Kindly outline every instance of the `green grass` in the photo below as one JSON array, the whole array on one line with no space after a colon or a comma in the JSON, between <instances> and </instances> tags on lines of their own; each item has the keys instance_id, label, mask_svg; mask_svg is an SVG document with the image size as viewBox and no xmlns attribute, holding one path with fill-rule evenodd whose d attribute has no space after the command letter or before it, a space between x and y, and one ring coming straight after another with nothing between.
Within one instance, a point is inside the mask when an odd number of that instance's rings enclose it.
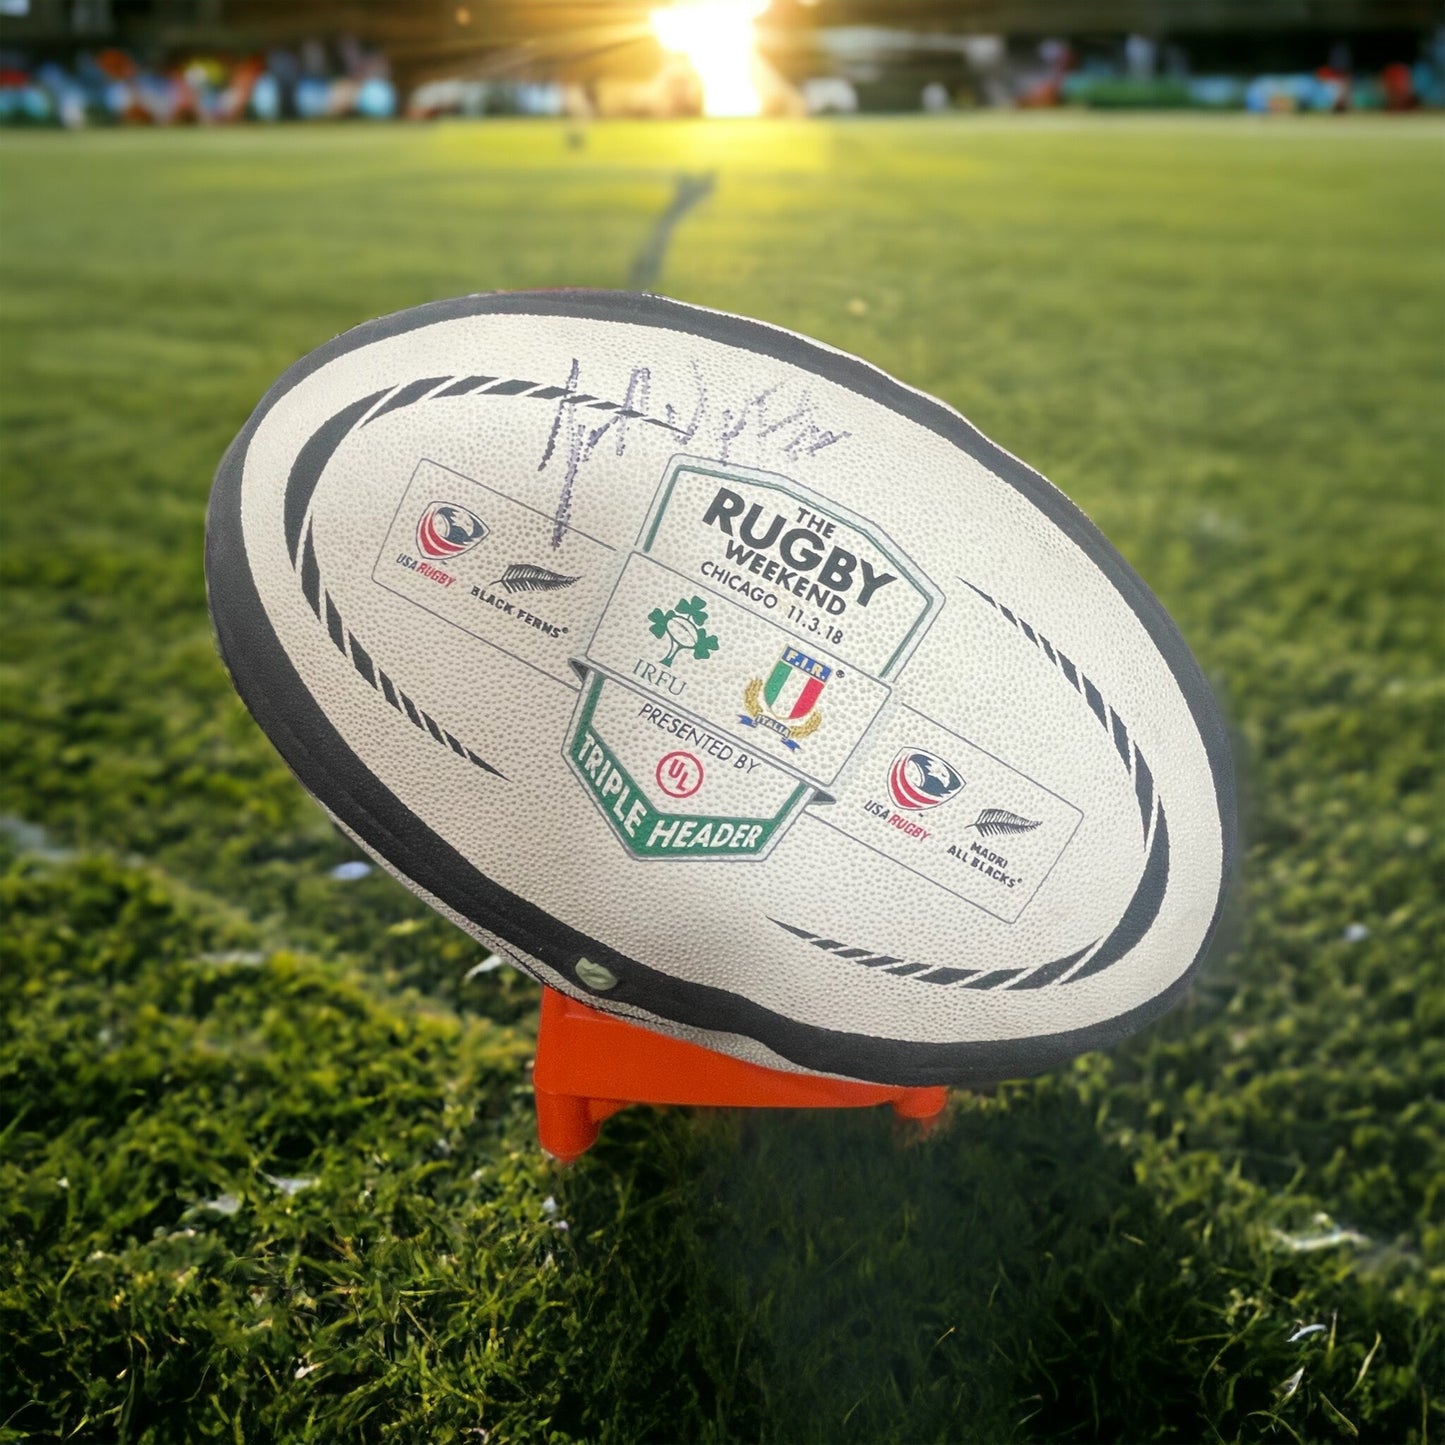
<instances>
[{"instance_id":1,"label":"green grass","mask_svg":"<svg viewBox=\"0 0 1445 1445\"><path fill-rule=\"evenodd\" d=\"M1015 120L597 127L578 151L550 124L7 137L0 149L0 422L3 426L3 955L0 959L0 1439L411 1441L1440 1440L1445 1434L1445 859L1440 768L1445 417L1444 132L1438 123ZM536 990L506 970L464 979L479 950L382 875L341 884L327 870L353 853L305 798L235 700L210 646L201 567L203 508L214 463L268 383L295 357L362 318L466 290L622 282L681 171L708 171L718 188L678 229L658 289L808 331L940 395L1059 483L1095 517L1175 615L1230 711L1245 779L1248 851L1235 938L1181 1009L1121 1050L957 1101L948 1129L919 1145L879 1115L623 1114L581 1165L558 1170L536 1152L528 1082Z\"/></svg>"}]
</instances>

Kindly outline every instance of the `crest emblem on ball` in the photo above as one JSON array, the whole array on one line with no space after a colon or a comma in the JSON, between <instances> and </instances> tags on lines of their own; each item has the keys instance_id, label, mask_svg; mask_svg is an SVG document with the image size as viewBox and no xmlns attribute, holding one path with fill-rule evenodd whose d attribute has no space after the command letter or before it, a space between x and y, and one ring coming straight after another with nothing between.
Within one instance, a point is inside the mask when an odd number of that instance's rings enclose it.
<instances>
[{"instance_id":1,"label":"crest emblem on ball","mask_svg":"<svg viewBox=\"0 0 1445 1445\"><path fill-rule=\"evenodd\" d=\"M897 755L890 768L888 778L889 793L899 808L916 811L932 808L946 802L960 791L965 781L953 766L935 755L921 750L904 750Z\"/></svg>"},{"instance_id":2,"label":"crest emblem on ball","mask_svg":"<svg viewBox=\"0 0 1445 1445\"><path fill-rule=\"evenodd\" d=\"M432 560L447 560L465 553L486 537L489 530L486 523L471 510L457 503L435 501L427 506L417 524L417 546L422 555Z\"/></svg>"}]
</instances>

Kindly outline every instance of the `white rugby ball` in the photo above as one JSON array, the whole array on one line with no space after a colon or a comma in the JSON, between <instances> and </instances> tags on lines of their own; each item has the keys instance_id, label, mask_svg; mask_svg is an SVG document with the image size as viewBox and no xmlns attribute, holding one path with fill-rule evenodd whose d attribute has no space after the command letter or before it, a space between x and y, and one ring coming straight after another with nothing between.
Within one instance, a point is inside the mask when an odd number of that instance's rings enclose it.
<instances>
[{"instance_id":1,"label":"white rugby ball","mask_svg":"<svg viewBox=\"0 0 1445 1445\"><path fill-rule=\"evenodd\" d=\"M560 291L472 296L411 309L355 328L294 364L269 391L221 462L211 500L206 548L210 603L223 657L246 704L306 788L359 844L432 906L556 990L647 1026L766 1066L896 1084L978 1083L1032 1072L1128 1035L1176 1001L1217 926L1235 863L1233 779L1225 731L1206 683L1169 617L1139 578L1069 499L949 408L850 356L772 326L647 295Z\"/></svg>"}]
</instances>

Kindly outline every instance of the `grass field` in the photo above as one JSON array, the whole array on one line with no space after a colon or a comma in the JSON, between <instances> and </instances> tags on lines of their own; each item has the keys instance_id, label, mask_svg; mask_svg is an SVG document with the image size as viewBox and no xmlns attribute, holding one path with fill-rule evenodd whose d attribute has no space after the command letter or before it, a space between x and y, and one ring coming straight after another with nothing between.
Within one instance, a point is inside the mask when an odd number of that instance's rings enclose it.
<instances>
[{"instance_id":1,"label":"grass field","mask_svg":"<svg viewBox=\"0 0 1445 1445\"><path fill-rule=\"evenodd\" d=\"M3 953L0 957L0 1440L168 1441L1423 1441L1445 1439L1445 848L1440 785L1445 497L1445 131L1439 123L970 120L596 127L579 149L551 124L6 137L0 149L0 438L3 442ZM948 1129L920 1146L879 1116L623 1114L576 1168L549 1167L535 1148L528 1072L536 989L506 968L469 977L479 949L385 877L332 878L353 852L302 794L235 699L210 645L201 564L204 501L217 459L267 385L292 359L361 319L438 297L491 288L623 284L682 173L716 172L716 190L678 226L656 289L811 332L943 397L1083 504L1175 614L1231 715L1246 787L1248 850L1236 932L1185 1006L1121 1050L957 1101Z\"/></svg>"}]
</instances>

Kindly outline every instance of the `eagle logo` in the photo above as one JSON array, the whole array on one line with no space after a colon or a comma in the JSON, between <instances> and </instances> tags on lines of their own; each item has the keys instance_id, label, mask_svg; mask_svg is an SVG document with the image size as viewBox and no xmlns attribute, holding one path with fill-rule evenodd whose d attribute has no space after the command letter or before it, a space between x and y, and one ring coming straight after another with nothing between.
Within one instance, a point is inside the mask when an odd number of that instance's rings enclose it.
<instances>
[{"instance_id":1,"label":"eagle logo","mask_svg":"<svg viewBox=\"0 0 1445 1445\"><path fill-rule=\"evenodd\" d=\"M468 551L488 535L489 527L471 510L457 503L434 501L426 507L417 524L417 547L424 557L435 560L448 560Z\"/></svg>"},{"instance_id":2,"label":"eagle logo","mask_svg":"<svg viewBox=\"0 0 1445 1445\"><path fill-rule=\"evenodd\" d=\"M965 784L965 780L953 766L936 755L916 749L905 749L896 756L889 770L888 787L894 803L903 810L920 811L939 806L958 794Z\"/></svg>"}]
</instances>

